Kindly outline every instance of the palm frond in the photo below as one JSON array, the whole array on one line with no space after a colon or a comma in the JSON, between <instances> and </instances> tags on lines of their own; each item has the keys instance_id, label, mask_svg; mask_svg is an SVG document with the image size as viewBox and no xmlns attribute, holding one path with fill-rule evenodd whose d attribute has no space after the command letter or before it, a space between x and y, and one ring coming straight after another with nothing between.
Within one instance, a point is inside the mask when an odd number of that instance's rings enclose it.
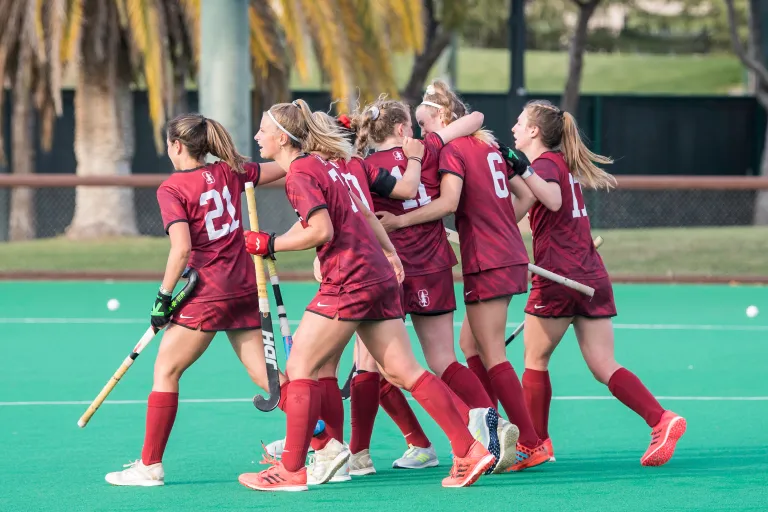
<instances>
[{"instance_id":1,"label":"palm frond","mask_svg":"<svg viewBox=\"0 0 768 512\"><path fill-rule=\"evenodd\" d=\"M18 1L10 3L10 7L7 3L4 7L8 8L6 21L0 33L0 119L3 119L5 94L6 75L14 76L15 72L16 50L18 46L18 36L23 24L24 4ZM0 125L0 163L7 164L7 157L5 153L5 145L3 129L4 123Z\"/></svg>"},{"instance_id":2,"label":"palm frond","mask_svg":"<svg viewBox=\"0 0 768 512\"><path fill-rule=\"evenodd\" d=\"M199 68L200 48L200 19L201 13L200 0L180 0L181 10L186 21L185 25L187 27L188 40L191 44L193 50L191 54L194 59L194 67Z\"/></svg>"},{"instance_id":3,"label":"palm frond","mask_svg":"<svg viewBox=\"0 0 768 512\"><path fill-rule=\"evenodd\" d=\"M63 71L60 57L62 40L64 32L64 25L66 21L66 0L49 0L48 8L46 20L46 42L47 52L50 57L47 65L48 73L48 77L49 93L51 97L54 113L59 117L62 113L62 103L61 94Z\"/></svg>"},{"instance_id":4,"label":"palm frond","mask_svg":"<svg viewBox=\"0 0 768 512\"><path fill-rule=\"evenodd\" d=\"M84 0L68 0L68 5L66 17L66 28L64 32L64 38L61 47L61 61L64 66L79 57L80 40L82 36L82 29L84 18Z\"/></svg>"},{"instance_id":5,"label":"palm frond","mask_svg":"<svg viewBox=\"0 0 768 512\"><path fill-rule=\"evenodd\" d=\"M301 81L306 81L309 76L309 63L306 48L307 40L306 36L307 30L307 22L302 9L302 4L301 0L280 0L279 5L278 19L283 30L289 47L293 56L293 61Z\"/></svg>"},{"instance_id":6,"label":"palm frond","mask_svg":"<svg viewBox=\"0 0 768 512\"><path fill-rule=\"evenodd\" d=\"M254 0L250 2L249 12L250 36L252 55L261 75L268 75L270 63L275 68L287 68L287 64L280 39L280 35L277 31L277 22L273 10L263 1Z\"/></svg>"}]
</instances>

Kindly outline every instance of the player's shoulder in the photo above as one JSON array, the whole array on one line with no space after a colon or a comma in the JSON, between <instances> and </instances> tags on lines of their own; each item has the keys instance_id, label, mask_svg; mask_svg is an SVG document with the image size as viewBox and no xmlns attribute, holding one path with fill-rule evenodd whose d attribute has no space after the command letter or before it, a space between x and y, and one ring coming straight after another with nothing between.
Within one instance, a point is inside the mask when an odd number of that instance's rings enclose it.
<instances>
[{"instance_id":1,"label":"player's shoulder","mask_svg":"<svg viewBox=\"0 0 768 512\"><path fill-rule=\"evenodd\" d=\"M292 161L290 165L290 171L293 172L309 174L316 174L331 167L328 161L325 160L318 155L312 154L302 154Z\"/></svg>"},{"instance_id":2,"label":"player's shoulder","mask_svg":"<svg viewBox=\"0 0 768 512\"><path fill-rule=\"evenodd\" d=\"M564 158L563 154L559 151L546 151L531 162L531 166L537 171L544 170L544 169L562 174L566 174L569 172L568 165Z\"/></svg>"}]
</instances>

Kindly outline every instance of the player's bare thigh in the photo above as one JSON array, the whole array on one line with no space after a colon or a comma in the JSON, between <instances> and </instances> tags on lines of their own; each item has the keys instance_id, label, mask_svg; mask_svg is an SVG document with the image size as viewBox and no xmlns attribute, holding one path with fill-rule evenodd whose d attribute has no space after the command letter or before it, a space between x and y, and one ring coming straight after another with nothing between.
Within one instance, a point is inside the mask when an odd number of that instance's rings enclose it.
<instances>
[{"instance_id":1,"label":"player's bare thigh","mask_svg":"<svg viewBox=\"0 0 768 512\"><path fill-rule=\"evenodd\" d=\"M361 339L373 357L378 362L388 381L394 385L406 389L410 389L424 372L423 368L418 364L413 353L407 331L402 319L392 319L378 322L364 322L359 325L358 329Z\"/></svg>"},{"instance_id":2,"label":"player's bare thigh","mask_svg":"<svg viewBox=\"0 0 768 512\"><path fill-rule=\"evenodd\" d=\"M356 321L342 321L337 318L330 319L306 310L293 337L293 346L286 364L286 372L291 380L304 379L319 379L318 374L323 365L337 353L340 353L349 341L358 325Z\"/></svg>"},{"instance_id":3,"label":"player's bare thigh","mask_svg":"<svg viewBox=\"0 0 768 512\"><path fill-rule=\"evenodd\" d=\"M574 322L574 328L581 351L585 361L590 370L598 381L606 385L613 373L621 367L615 360L614 349L614 333L611 318L597 318L575 317Z\"/></svg>"},{"instance_id":4,"label":"player's bare thigh","mask_svg":"<svg viewBox=\"0 0 768 512\"><path fill-rule=\"evenodd\" d=\"M490 368L507 361L505 346L505 334L507 318L507 311L511 298L509 296L466 305L466 313L468 322L477 344L478 352L485 367Z\"/></svg>"},{"instance_id":5,"label":"player's bare thigh","mask_svg":"<svg viewBox=\"0 0 768 512\"><path fill-rule=\"evenodd\" d=\"M555 318L544 318L526 314L523 333L524 337L524 358L525 368L542 371L547 370L551 356L573 320L573 317Z\"/></svg>"},{"instance_id":6,"label":"player's bare thigh","mask_svg":"<svg viewBox=\"0 0 768 512\"><path fill-rule=\"evenodd\" d=\"M453 312L437 315L421 315L411 314L411 320L421 345L427 364L433 373L440 377L445 370L453 363L457 361L454 346Z\"/></svg>"},{"instance_id":7,"label":"player's bare thigh","mask_svg":"<svg viewBox=\"0 0 768 512\"><path fill-rule=\"evenodd\" d=\"M181 375L205 352L216 333L190 329L174 324L169 324L164 331L154 366L154 381L152 390L162 392L178 392Z\"/></svg>"},{"instance_id":8,"label":"player's bare thigh","mask_svg":"<svg viewBox=\"0 0 768 512\"><path fill-rule=\"evenodd\" d=\"M231 345L236 354L246 369L253 382L264 390L268 392L268 384L266 372L266 366L264 354L264 348L261 329L250 329L246 330L235 330L227 331L227 335ZM280 377L281 384L285 382L285 377L281 372Z\"/></svg>"}]
</instances>

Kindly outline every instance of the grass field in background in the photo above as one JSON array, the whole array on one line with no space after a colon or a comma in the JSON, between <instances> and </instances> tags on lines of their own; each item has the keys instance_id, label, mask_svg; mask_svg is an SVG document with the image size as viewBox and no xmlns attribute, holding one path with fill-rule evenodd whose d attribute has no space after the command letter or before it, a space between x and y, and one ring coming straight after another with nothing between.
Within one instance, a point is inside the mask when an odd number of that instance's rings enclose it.
<instances>
[{"instance_id":1,"label":"grass field in background","mask_svg":"<svg viewBox=\"0 0 768 512\"><path fill-rule=\"evenodd\" d=\"M615 274L686 275L721 275L768 274L768 227L721 227L717 228L666 228L619 230L593 230L593 236L601 235L606 240L600 252L610 272ZM0 243L0 271L23 270L83 271L115 271L122 270L163 272L169 247L167 238L153 237L138 237L75 242L62 238L43 239L29 242ZM279 254L279 266L282 271L311 271L314 251ZM525 239L530 251L530 236L526 234Z\"/></svg>"},{"instance_id":2,"label":"grass field in background","mask_svg":"<svg viewBox=\"0 0 768 512\"><path fill-rule=\"evenodd\" d=\"M689 94L726 94L741 87L744 80L743 67L735 56L729 54L697 55L605 54L589 53L585 55L581 89L583 93L663 93L684 95ZM504 92L509 89L510 59L508 50L461 48L457 60L458 90L465 92ZM564 52L528 51L526 55L525 70L526 88L530 93L561 93L565 84L568 65L568 55ZM319 89L321 84L317 64L313 64L308 82L301 82L296 73L292 73L291 86L293 90ZM413 59L409 56L395 56L395 69L398 86L402 87L409 77ZM445 54L429 75L430 79L443 73Z\"/></svg>"}]
</instances>

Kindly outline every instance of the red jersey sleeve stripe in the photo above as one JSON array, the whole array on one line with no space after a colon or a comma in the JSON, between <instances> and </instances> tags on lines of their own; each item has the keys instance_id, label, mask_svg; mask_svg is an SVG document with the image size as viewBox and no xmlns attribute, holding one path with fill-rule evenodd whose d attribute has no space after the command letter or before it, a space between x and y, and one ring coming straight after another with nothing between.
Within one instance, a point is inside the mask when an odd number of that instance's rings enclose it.
<instances>
[{"instance_id":1,"label":"red jersey sleeve stripe","mask_svg":"<svg viewBox=\"0 0 768 512\"><path fill-rule=\"evenodd\" d=\"M168 234L170 226L176 223L182 222L187 223L189 223L190 222L186 219L178 219L170 222L165 226L165 233Z\"/></svg>"},{"instance_id":2,"label":"red jersey sleeve stripe","mask_svg":"<svg viewBox=\"0 0 768 512\"><path fill-rule=\"evenodd\" d=\"M327 204L321 204L311 208L307 213L306 216L306 221L308 221L313 213L322 209L328 209L328 208Z\"/></svg>"},{"instance_id":3,"label":"red jersey sleeve stripe","mask_svg":"<svg viewBox=\"0 0 768 512\"><path fill-rule=\"evenodd\" d=\"M445 169L440 169L439 168L438 173L445 173L452 174L462 179L463 181L464 177L462 175L454 171L449 170Z\"/></svg>"}]
</instances>

